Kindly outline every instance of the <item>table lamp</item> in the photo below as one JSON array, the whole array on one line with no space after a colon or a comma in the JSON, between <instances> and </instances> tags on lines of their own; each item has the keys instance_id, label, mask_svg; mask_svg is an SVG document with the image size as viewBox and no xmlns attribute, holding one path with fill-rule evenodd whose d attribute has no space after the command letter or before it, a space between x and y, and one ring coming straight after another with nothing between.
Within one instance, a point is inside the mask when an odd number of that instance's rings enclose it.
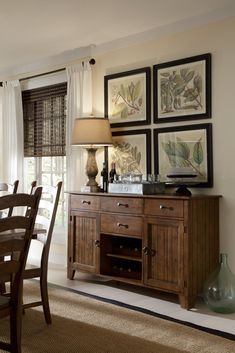
<instances>
[{"instance_id":1,"label":"table lamp","mask_svg":"<svg viewBox=\"0 0 235 353\"><path fill-rule=\"evenodd\" d=\"M96 159L96 152L99 147L110 146L113 144L112 139L112 135L108 118L96 117L88 117L86 118L79 118L75 119L73 130L72 139L72 145L76 145L80 146L85 147L88 153L86 168L86 174L88 177L88 181L86 185L90 187L90 192L95 192L99 191L99 187L96 181L96 177L98 173L98 169Z\"/></svg>"}]
</instances>

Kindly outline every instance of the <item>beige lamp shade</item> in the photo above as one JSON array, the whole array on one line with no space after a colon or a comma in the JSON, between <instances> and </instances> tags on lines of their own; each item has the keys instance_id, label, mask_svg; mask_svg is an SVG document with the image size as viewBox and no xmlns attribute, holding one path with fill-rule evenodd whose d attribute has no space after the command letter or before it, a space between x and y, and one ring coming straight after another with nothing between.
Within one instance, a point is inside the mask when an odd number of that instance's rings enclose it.
<instances>
[{"instance_id":1,"label":"beige lamp shade","mask_svg":"<svg viewBox=\"0 0 235 353\"><path fill-rule=\"evenodd\" d=\"M75 119L72 137L72 145L89 146L110 146L113 144L112 137L109 120L107 118L95 117L90 117L86 118L79 118Z\"/></svg>"},{"instance_id":2,"label":"beige lamp shade","mask_svg":"<svg viewBox=\"0 0 235 353\"><path fill-rule=\"evenodd\" d=\"M98 173L98 169L96 161L96 151L98 147L107 146L113 145L111 132L109 120L107 118L89 117L87 118L79 118L75 119L72 137L72 145L76 145L86 147L88 154L87 162L86 167L86 173L88 177L88 181L86 185L89 187L91 192L95 192L99 191L99 187L96 181L96 176Z\"/></svg>"}]
</instances>

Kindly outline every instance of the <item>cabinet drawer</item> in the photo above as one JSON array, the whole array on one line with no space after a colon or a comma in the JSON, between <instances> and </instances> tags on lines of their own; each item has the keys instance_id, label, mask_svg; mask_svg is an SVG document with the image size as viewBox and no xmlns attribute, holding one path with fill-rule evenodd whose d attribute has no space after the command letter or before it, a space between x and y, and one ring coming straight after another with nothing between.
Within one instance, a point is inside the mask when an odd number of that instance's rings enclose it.
<instances>
[{"instance_id":1,"label":"cabinet drawer","mask_svg":"<svg viewBox=\"0 0 235 353\"><path fill-rule=\"evenodd\" d=\"M70 199L70 205L71 209L93 210L99 210L99 198L94 196L84 195L79 195L71 194Z\"/></svg>"},{"instance_id":2,"label":"cabinet drawer","mask_svg":"<svg viewBox=\"0 0 235 353\"><path fill-rule=\"evenodd\" d=\"M142 217L126 216L119 215L115 214L108 214L102 213L101 216L101 232L109 234L110 233L128 235L139 237L142 237L143 223Z\"/></svg>"},{"instance_id":3,"label":"cabinet drawer","mask_svg":"<svg viewBox=\"0 0 235 353\"><path fill-rule=\"evenodd\" d=\"M139 198L135 198L109 197L102 197L101 200L101 204L100 206L102 211L115 212L125 213L132 214L142 214L143 212L143 200Z\"/></svg>"},{"instance_id":4,"label":"cabinet drawer","mask_svg":"<svg viewBox=\"0 0 235 353\"><path fill-rule=\"evenodd\" d=\"M148 215L166 216L171 217L183 217L183 200L179 200L161 199L145 199L145 202L144 213Z\"/></svg>"}]
</instances>

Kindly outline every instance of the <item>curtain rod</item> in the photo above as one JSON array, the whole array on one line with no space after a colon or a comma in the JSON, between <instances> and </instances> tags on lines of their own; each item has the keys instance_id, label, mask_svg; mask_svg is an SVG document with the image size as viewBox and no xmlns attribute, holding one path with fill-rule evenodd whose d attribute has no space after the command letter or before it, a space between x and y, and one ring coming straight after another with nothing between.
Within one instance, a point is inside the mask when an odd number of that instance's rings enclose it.
<instances>
[{"instance_id":1,"label":"curtain rod","mask_svg":"<svg viewBox=\"0 0 235 353\"><path fill-rule=\"evenodd\" d=\"M67 68L64 67L64 68L59 69L43 73L34 75L32 76L26 77L18 80L21 81L26 80L42 76L49 74L55 73L58 72L63 71ZM91 58L89 61L90 65L94 65L96 62L94 58ZM0 86L2 86L2 82L0 82ZM84 63L83 60L82 63Z\"/></svg>"}]
</instances>

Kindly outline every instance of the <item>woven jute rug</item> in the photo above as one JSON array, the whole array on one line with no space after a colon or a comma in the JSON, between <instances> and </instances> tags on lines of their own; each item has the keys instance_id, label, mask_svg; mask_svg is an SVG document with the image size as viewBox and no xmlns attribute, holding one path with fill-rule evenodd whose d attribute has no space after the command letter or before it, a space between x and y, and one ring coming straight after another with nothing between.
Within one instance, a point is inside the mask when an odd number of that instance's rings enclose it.
<instances>
[{"instance_id":1,"label":"woven jute rug","mask_svg":"<svg viewBox=\"0 0 235 353\"><path fill-rule=\"evenodd\" d=\"M49 293L52 316L52 325L46 325L43 314L40 308L28 309L23 317L22 353L45 353L49 352L62 353L70 352L79 353L192 353L235 353L235 341L204 332L190 327L132 310L59 288L50 286ZM24 291L27 295L25 301L38 295L37 283L27 281L24 287ZM6 337L7 323L5 319L0 321L0 336Z\"/></svg>"}]
</instances>

